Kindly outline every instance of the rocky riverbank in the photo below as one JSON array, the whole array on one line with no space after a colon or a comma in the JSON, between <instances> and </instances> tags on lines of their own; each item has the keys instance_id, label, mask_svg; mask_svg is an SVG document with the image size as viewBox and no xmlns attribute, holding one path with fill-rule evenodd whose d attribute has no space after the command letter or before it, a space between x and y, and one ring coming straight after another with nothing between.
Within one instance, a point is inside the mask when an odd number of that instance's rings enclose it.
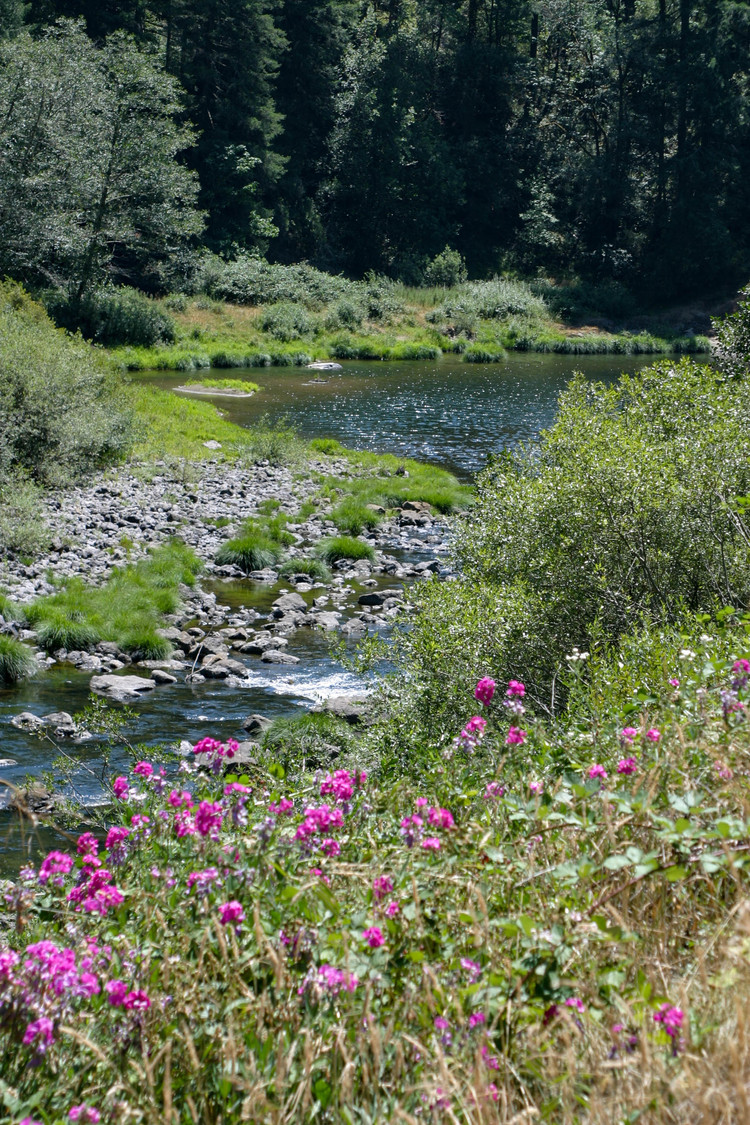
<instances>
[{"instance_id":1,"label":"rocky riverbank","mask_svg":"<svg viewBox=\"0 0 750 1125\"><path fill-rule=\"evenodd\" d=\"M314 581L306 573L288 574L290 560L311 558L319 541L337 531L330 517L330 502L319 497L320 474L347 479L357 470L344 457L309 462L303 470L267 464L239 467L217 461L189 465L180 473L163 463L122 468L95 477L82 487L46 498L46 516L55 535L50 553L31 564L6 560L0 575L0 585L20 606L53 590L55 580L76 577L97 585L105 581L112 568L134 560L176 535L195 550L205 566L198 587L183 587L181 611L168 617L162 632L174 649L167 659L135 661L112 641L99 642L92 651L59 651L37 654L41 664L69 664L91 675L91 691L121 702L137 702L154 690L179 682L191 685L221 679L229 687L244 685L251 665L297 665L293 637L300 630L338 631L352 641L383 628L399 611L404 583L444 568L448 521L432 513L426 503L411 500L362 538L373 548L374 560L339 561L328 582ZM213 562L220 547L265 500L277 502L295 542L287 548L284 584L280 586L278 571L270 568L245 575L235 566L220 566ZM251 604L229 604L221 595L222 587L239 584L269 592ZM0 627L33 644L35 632L15 622L0 623ZM41 716L26 715L15 720L18 726L33 730ZM77 736L68 722L54 722L60 734Z\"/></svg>"}]
</instances>

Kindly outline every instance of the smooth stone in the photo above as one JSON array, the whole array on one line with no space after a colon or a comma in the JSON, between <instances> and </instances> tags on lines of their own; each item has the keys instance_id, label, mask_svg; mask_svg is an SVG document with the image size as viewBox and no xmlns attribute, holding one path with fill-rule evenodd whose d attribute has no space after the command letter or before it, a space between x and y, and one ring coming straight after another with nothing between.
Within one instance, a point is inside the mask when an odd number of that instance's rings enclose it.
<instances>
[{"instance_id":1,"label":"smooth stone","mask_svg":"<svg viewBox=\"0 0 750 1125\"><path fill-rule=\"evenodd\" d=\"M42 721L44 725L55 729L56 733L61 734L67 734L71 735L76 733L77 727L71 715L66 712L62 711L48 714L43 717Z\"/></svg>"},{"instance_id":2,"label":"smooth stone","mask_svg":"<svg viewBox=\"0 0 750 1125\"><path fill-rule=\"evenodd\" d=\"M289 592L277 598L273 603L274 610L280 610L284 614L290 611L307 611L307 604L302 596L298 593Z\"/></svg>"},{"instance_id":3,"label":"smooth stone","mask_svg":"<svg viewBox=\"0 0 750 1125\"><path fill-rule=\"evenodd\" d=\"M349 638L353 640L358 640L364 637L367 633L367 629L365 623L359 619L355 619L347 622L341 627L341 633Z\"/></svg>"},{"instance_id":4,"label":"smooth stone","mask_svg":"<svg viewBox=\"0 0 750 1125\"><path fill-rule=\"evenodd\" d=\"M332 611L316 613L311 619L309 623L326 631L331 631L337 629L340 621L340 614Z\"/></svg>"},{"instance_id":5,"label":"smooth stone","mask_svg":"<svg viewBox=\"0 0 750 1125\"><path fill-rule=\"evenodd\" d=\"M134 675L120 676L111 673L111 675L93 676L90 682L90 687L93 692L106 696L118 702L130 702L142 698L143 694L154 689L156 685L153 680Z\"/></svg>"},{"instance_id":6,"label":"smooth stone","mask_svg":"<svg viewBox=\"0 0 750 1125\"><path fill-rule=\"evenodd\" d=\"M371 592L360 595L358 599L358 604L364 606L382 606L386 599L381 593L375 592Z\"/></svg>"},{"instance_id":7,"label":"smooth stone","mask_svg":"<svg viewBox=\"0 0 750 1125\"><path fill-rule=\"evenodd\" d=\"M367 711L367 702L360 697L343 695L330 696L312 710L318 712L327 712L343 719L352 726L363 722Z\"/></svg>"},{"instance_id":8,"label":"smooth stone","mask_svg":"<svg viewBox=\"0 0 750 1125\"><path fill-rule=\"evenodd\" d=\"M265 716L258 714L252 714L243 720L241 728L250 734L255 734L260 733L270 727L272 723L271 719Z\"/></svg>"},{"instance_id":9,"label":"smooth stone","mask_svg":"<svg viewBox=\"0 0 750 1125\"><path fill-rule=\"evenodd\" d=\"M277 664L295 664L299 662L299 658L277 650L271 649L267 649L263 654L261 658L262 662Z\"/></svg>"},{"instance_id":10,"label":"smooth stone","mask_svg":"<svg viewBox=\"0 0 750 1125\"><path fill-rule=\"evenodd\" d=\"M15 727L19 729L31 731L37 731L43 729L45 725L44 720L30 712L24 712L11 718L11 724Z\"/></svg>"},{"instance_id":11,"label":"smooth stone","mask_svg":"<svg viewBox=\"0 0 750 1125\"><path fill-rule=\"evenodd\" d=\"M177 678L161 668L154 668L151 673L151 678L158 684L172 684L177 682Z\"/></svg>"}]
</instances>

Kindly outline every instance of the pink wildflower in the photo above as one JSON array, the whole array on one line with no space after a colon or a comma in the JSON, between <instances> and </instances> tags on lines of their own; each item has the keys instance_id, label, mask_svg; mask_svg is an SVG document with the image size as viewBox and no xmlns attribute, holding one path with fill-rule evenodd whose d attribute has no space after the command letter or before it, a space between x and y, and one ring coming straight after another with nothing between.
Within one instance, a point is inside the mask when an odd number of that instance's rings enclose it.
<instances>
[{"instance_id":1,"label":"pink wildflower","mask_svg":"<svg viewBox=\"0 0 750 1125\"><path fill-rule=\"evenodd\" d=\"M494 680L488 677L484 677L478 681L475 688L474 695L479 702L486 706L490 704L495 692L496 684Z\"/></svg>"},{"instance_id":2,"label":"pink wildflower","mask_svg":"<svg viewBox=\"0 0 750 1125\"><path fill-rule=\"evenodd\" d=\"M294 809L294 801L287 798L283 798L277 803L271 802L268 807L270 813L276 816L291 813Z\"/></svg>"},{"instance_id":3,"label":"pink wildflower","mask_svg":"<svg viewBox=\"0 0 750 1125\"><path fill-rule=\"evenodd\" d=\"M393 900L389 902L385 909L385 913L387 917L392 918L400 913L400 905L397 900Z\"/></svg>"},{"instance_id":4,"label":"pink wildflower","mask_svg":"<svg viewBox=\"0 0 750 1125\"><path fill-rule=\"evenodd\" d=\"M48 1046L52 1043L54 1037L53 1032L53 1023L48 1017L41 1017L28 1025L23 1038L23 1044L26 1046L34 1046L37 1051L44 1052Z\"/></svg>"},{"instance_id":5,"label":"pink wildflower","mask_svg":"<svg viewBox=\"0 0 750 1125\"><path fill-rule=\"evenodd\" d=\"M576 997L568 997L564 1003L566 1007L573 1008L582 1013L586 1011L583 1001Z\"/></svg>"},{"instance_id":6,"label":"pink wildflower","mask_svg":"<svg viewBox=\"0 0 750 1125\"><path fill-rule=\"evenodd\" d=\"M483 1012L479 1011L470 1015L468 1023L470 1028L472 1029L485 1023L486 1017Z\"/></svg>"},{"instance_id":7,"label":"pink wildflower","mask_svg":"<svg viewBox=\"0 0 750 1125\"><path fill-rule=\"evenodd\" d=\"M541 781L536 780L530 782L529 785L530 792L535 795L540 796L543 792L544 787Z\"/></svg>"},{"instance_id":8,"label":"pink wildflower","mask_svg":"<svg viewBox=\"0 0 750 1125\"><path fill-rule=\"evenodd\" d=\"M113 787L113 793L115 797L120 800L127 799L129 792L129 788L127 780L124 776L119 776L114 780Z\"/></svg>"},{"instance_id":9,"label":"pink wildflower","mask_svg":"<svg viewBox=\"0 0 750 1125\"><path fill-rule=\"evenodd\" d=\"M729 781L733 779L733 771L725 763L718 761L714 763L714 767L719 777L723 780Z\"/></svg>"},{"instance_id":10,"label":"pink wildflower","mask_svg":"<svg viewBox=\"0 0 750 1125\"><path fill-rule=\"evenodd\" d=\"M663 1028L667 1035L674 1039L682 1027L684 1020L684 1013L681 1009L674 1007L668 1003L663 1003L659 1009L653 1016L654 1021L662 1024Z\"/></svg>"},{"instance_id":11,"label":"pink wildflower","mask_svg":"<svg viewBox=\"0 0 750 1125\"><path fill-rule=\"evenodd\" d=\"M337 857L341 851L341 846L339 842L333 838L327 838L322 841L321 845L321 849L326 856L333 858Z\"/></svg>"},{"instance_id":12,"label":"pink wildflower","mask_svg":"<svg viewBox=\"0 0 750 1125\"><path fill-rule=\"evenodd\" d=\"M193 804L192 795L186 791L172 790L167 799L168 804L172 807L176 809L183 807L190 808Z\"/></svg>"},{"instance_id":13,"label":"pink wildflower","mask_svg":"<svg viewBox=\"0 0 750 1125\"><path fill-rule=\"evenodd\" d=\"M110 850L122 844L126 838L130 835L130 830L123 826L115 826L109 829L105 843L106 850Z\"/></svg>"},{"instance_id":14,"label":"pink wildflower","mask_svg":"<svg viewBox=\"0 0 750 1125\"><path fill-rule=\"evenodd\" d=\"M646 733L646 738L651 741L656 743L660 740L661 734L659 730L655 728L650 728Z\"/></svg>"},{"instance_id":15,"label":"pink wildflower","mask_svg":"<svg viewBox=\"0 0 750 1125\"><path fill-rule=\"evenodd\" d=\"M516 697L521 698L525 696L525 685L521 682L514 680L510 680L506 694L510 698Z\"/></svg>"},{"instance_id":16,"label":"pink wildflower","mask_svg":"<svg viewBox=\"0 0 750 1125\"><path fill-rule=\"evenodd\" d=\"M202 801L199 805L195 815L195 827L199 834L204 837L215 834L222 825L223 810L220 804L206 801Z\"/></svg>"},{"instance_id":17,"label":"pink wildflower","mask_svg":"<svg viewBox=\"0 0 750 1125\"><path fill-rule=\"evenodd\" d=\"M154 771L152 764L146 761L139 761L136 765L133 770L134 773L145 778L149 778L153 775Z\"/></svg>"},{"instance_id":18,"label":"pink wildflower","mask_svg":"<svg viewBox=\"0 0 750 1125\"><path fill-rule=\"evenodd\" d=\"M634 757L622 758L618 763L617 768L618 774L629 776L633 774L637 771L637 759Z\"/></svg>"},{"instance_id":19,"label":"pink wildflower","mask_svg":"<svg viewBox=\"0 0 750 1125\"><path fill-rule=\"evenodd\" d=\"M219 914L221 923L225 925L234 923L241 924L245 919L245 914L242 906L240 902L235 899L223 904L219 908Z\"/></svg>"},{"instance_id":20,"label":"pink wildflower","mask_svg":"<svg viewBox=\"0 0 750 1125\"><path fill-rule=\"evenodd\" d=\"M79 855L96 855L98 851L99 842L96 836L89 832L87 832L78 837L77 844L77 851Z\"/></svg>"},{"instance_id":21,"label":"pink wildflower","mask_svg":"<svg viewBox=\"0 0 750 1125\"><path fill-rule=\"evenodd\" d=\"M744 659L739 659L732 665L732 670L736 672L750 673L750 660Z\"/></svg>"},{"instance_id":22,"label":"pink wildflower","mask_svg":"<svg viewBox=\"0 0 750 1125\"><path fill-rule=\"evenodd\" d=\"M527 732L523 729L511 726L505 741L507 745L519 745L524 743L527 737Z\"/></svg>"},{"instance_id":23,"label":"pink wildflower","mask_svg":"<svg viewBox=\"0 0 750 1125\"><path fill-rule=\"evenodd\" d=\"M599 778L603 779L607 779L608 775L603 765L596 763L588 767L587 776L591 779Z\"/></svg>"},{"instance_id":24,"label":"pink wildflower","mask_svg":"<svg viewBox=\"0 0 750 1125\"><path fill-rule=\"evenodd\" d=\"M478 715L470 718L465 725L464 731L471 735L481 735L484 733L487 723L486 719Z\"/></svg>"},{"instance_id":25,"label":"pink wildflower","mask_svg":"<svg viewBox=\"0 0 750 1125\"><path fill-rule=\"evenodd\" d=\"M494 781L487 784L484 794L484 800L499 799L505 794L505 787L498 781Z\"/></svg>"},{"instance_id":26,"label":"pink wildflower","mask_svg":"<svg viewBox=\"0 0 750 1125\"><path fill-rule=\"evenodd\" d=\"M439 839L434 837L427 837L421 841L421 847L426 850L437 851L441 849L441 843Z\"/></svg>"},{"instance_id":27,"label":"pink wildflower","mask_svg":"<svg viewBox=\"0 0 750 1125\"><path fill-rule=\"evenodd\" d=\"M363 931L363 938L369 947L375 949L383 946L385 939L382 931L378 926L373 926Z\"/></svg>"},{"instance_id":28,"label":"pink wildflower","mask_svg":"<svg viewBox=\"0 0 750 1125\"><path fill-rule=\"evenodd\" d=\"M111 1006L116 1007L122 1006L129 991L126 983L119 979L114 979L105 983L104 988Z\"/></svg>"},{"instance_id":29,"label":"pink wildflower","mask_svg":"<svg viewBox=\"0 0 750 1125\"><path fill-rule=\"evenodd\" d=\"M455 822L453 817L449 810L442 808L429 807L427 820L433 827L437 827L445 829L450 829L455 827Z\"/></svg>"},{"instance_id":30,"label":"pink wildflower","mask_svg":"<svg viewBox=\"0 0 750 1125\"><path fill-rule=\"evenodd\" d=\"M673 688L679 688L680 684L680 680L676 678L670 678L669 683Z\"/></svg>"},{"instance_id":31,"label":"pink wildflower","mask_svg":"<svg viewBox=\"0 0 750 1125\"><path fill-rule=\"evenodd\" d=\"M38 880L41 884L46 884L51 876L63 876L68 874L74 865L74 861L71 855L57 851L51 851L45 858L40 866ZM57 885L61 885L62 881L59 877L58 879L53 880Z\"/></svg>"},{"instance_id":32,"label":"pink wildflower","mask_svg":"<svg viewBox=\"0 0 750 1125\"><path fill-rule=\"evenodd\" d=\"M637 729L632 727L625 727L621 733L621 740L626 743L632 743L637 735L638 733Z\"/></svg>"},{"instance_id":33,"label":"pink wildflower","mask_svg":"<svg viewBox=\"0 0 750 1125\"><path fill-rule=\"evenodd\" d=\"M77 1122L81 1125L97 1125L100 1121L100 1114L98 1110L85 1104L81 1104L70 1109L68 1116L71 1121Z\"/></svg>"},{"instance_id":34,"label":"pink wildflower","mask_svg":"<svg viewBox=\"0 0 750 1125\"><path fill-rule=\"evenodd\" d=\"M373 882L373 892L374 898L378 901L386 897L393 892L394 886L392 878L388 875L382 875L375 878Z\"/></svg>"},{"instance_id":35,"label":"pink wildflower","mask_svg":"<svg viewBox=\"0 0 750 1125\"><path fill-rule=\"evenodd\" d=\"M123 1001L123 1006L128 1010L144 1010L149 1009L151 1002L144 990L134 990L127 993Z\"/></svg>"},{"instance_id":36,"label":"pink wildflower","mask_svg":"<svg viewBox=\"0 0 750 1125\"><path fill-rule=\"evenodd\" d=\"M450 1026L449 1021L442 1017L439 1016L434 1018L434 1026L437 1030L444 1031L449 1030Z\"/></svg>"}]
</instances>

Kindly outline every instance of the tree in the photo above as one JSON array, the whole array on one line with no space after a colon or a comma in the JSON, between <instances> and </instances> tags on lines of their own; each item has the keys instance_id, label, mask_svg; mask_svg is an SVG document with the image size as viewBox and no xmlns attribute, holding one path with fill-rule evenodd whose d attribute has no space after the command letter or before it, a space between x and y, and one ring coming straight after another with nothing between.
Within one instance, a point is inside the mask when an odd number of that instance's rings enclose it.
<instances>
[{"instance_id":1,"label":"tree","mask_svg":"<svg viewBox=\"0 0 750 1125\"><path fill-rule=\"evenodd\" d=\"M150 51L137 49L131 38L118 31L98 50L77 23L61 21L35 42L27 33L1 46L0 60L0 225L5 233L0 251L0 270L27 281L67 286L79 300L92 285L111 275L142 277L157 270L184 241L201 232L202 219L195 209L196 178L177 162L177 155L192 143L193 133L175 123L179 107L176 82L166 75Z\"/></svg>"}]
</instances>

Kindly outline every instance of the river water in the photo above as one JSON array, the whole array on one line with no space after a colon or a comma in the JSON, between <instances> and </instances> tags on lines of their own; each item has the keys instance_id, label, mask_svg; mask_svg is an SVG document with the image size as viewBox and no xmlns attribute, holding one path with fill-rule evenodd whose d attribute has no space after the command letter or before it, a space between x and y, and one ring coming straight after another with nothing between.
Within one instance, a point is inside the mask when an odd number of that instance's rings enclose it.
<instances>
[{"instance_id":1,"label":"river water","mask_svg":"<svg viewBox=\"0 0 750 1125\"><path fill-rule=\"evenodd\" d=\"M477 367L448 359L433 363L347 363L340 373L320 373L294 368L226 372L261 384L261 391L251 399L210 398L236 423L250 426L265 415L273 422L285 417L304 438L333 437L352 448L392 453L440 464L467 481L481 468L489 454L533 439L554 419L557 397L574 370L582 370L589 378L611 380L623 370L632 372L648 364L647 357L574 357L531 354L510 356L504 364ZM273 717L309 707L325 696L357 689L357 681L331 659L326 634L301 628L292 637L288 651L301 658L299 665L277 667L249 661L247 684L235 689L215 680L199 685L176 684L153 692L135 706L137 718L127 731L132 741L146 746L205 736L241 737L242 718L256 711ZM14 763L0 765L0 776L18 785L29 775L39 779L58 752L52 743L14 728L9 719L20 712L80 711L87 704L90 675L59 664L45 674L12 690L0 690L0 726L3 736L0 758ZM0 875L15 870L20 856L51 845L53 835L45 830L23 842L16 819L0 813ZM74 761L76 794L92 800L100 790L97 778L103 753L98 741L59 744ZM268 611L280 589L246 581L217 583L212 587L220 602L237 611L246 606ZM166 389L190 382L190 375L155 373L140 377ZM411 559L427 557L431 548L412 546ZM125 768L128 758L116 752L112 762ZM353 601L361 591L354 583Z\"/></svg>"}]
</instances>

